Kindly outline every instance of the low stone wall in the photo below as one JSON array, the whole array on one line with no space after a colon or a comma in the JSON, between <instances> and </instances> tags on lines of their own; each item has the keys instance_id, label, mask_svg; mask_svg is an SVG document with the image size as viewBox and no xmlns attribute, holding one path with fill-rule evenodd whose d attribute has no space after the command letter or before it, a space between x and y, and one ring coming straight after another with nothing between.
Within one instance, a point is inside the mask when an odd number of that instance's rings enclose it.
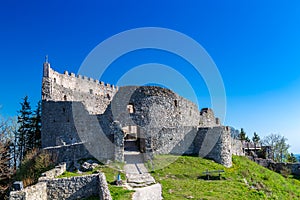
<instances>
[{"instance_id":1,"label":"low stone wall","mask_svg":"<svg viewBox=\"0 0 300 200\"><path fill-rule=\"evenodd\" d=\"M81 176L66 178L53 178L60 175L66 170L66 163L58 166L54 169L48 171L43 174L45 176L40 178L38 183L32 186L27 187L20 191L12 191L10 194L10 200L58 200L67 199L69 200L85 198L89 197L93 195L98 196L100 200L112 200L105 176L104 174L100 172L97 174Z\"/></svg>"},{"instance_id":2,"label":"low stone wall","mask_svg":"<svg viewBox=\"0 0 300 200\"><path fill-rule=\"evenodd\" d=\"M275 171L280 173L282 170L286 170L286 169L290 170L291 174L295 175L300 176L300 163L270 163L269 166L269 168Z\"/></svg>"},{"instance_id":3,"label":"low stone wall","mask_svg":"<svg viewBox=\"0 0 300 200\"><path fill-rule=\"evenodd\" d=\"M44 148L44 150L52 154L56 155L58 164L59 163L64 162L66 162L68 168L70 165L70 164L80 159L93 157L86 148L84 144L82 143L75 143L77 144L66 145L50 147Z\"/></svg>"},{"instance_id":4,"label":"low stone wall","mask_svg":"<svg viewBox=\"0 0 300 200\"><path fill-rule=\"evenodd\" d=\"M57 166L53 169L43 173L42 175L43 176L39 178L39 182L46 179L53 178L54 178L63 174L66 170L66 163L62 163L64 164L61 164Z\"/></svg>"},{"instance_id":5,"label":"low stone wall","mask_svg":"<svg viewBox=\"0 0 300 200\"><path fill-rule=\"evenodd\" d=\"M19 191L12 191L10 194L10 200L47 200L47 183L43 182L40 182L32 186L27 187L23 190Z\"/></svg>"},{"instance_id":6,"label":"low stone wall","mask_svg":"<svg viewBox=\"0 0 300 200\"><path fill-rule=\"evenodd\" d=\"M48 199L68 199L68 200L84 198L94 195L94 196L98 196L100 192L98 188L99 183L99 175L90 175L88 176L84 176L65 178L60 178L50 179L46 181L47 183L47 189Z\"/></svg>"},{"instance_id":7,"label":"low stone wall","mask_svg":"<svg viewBox=\"0 0 300 200\"><path fill-rule=\"evenodd\" d=\"M272 170L278 173L281 173L281 171L288 170L289 170L291 174L295 175L300 176L300 163L277 163L272 160L272 159L254 158L252 156L248 156L249 159L253 161L262 166Z\"/></svg>"}]
</instances>

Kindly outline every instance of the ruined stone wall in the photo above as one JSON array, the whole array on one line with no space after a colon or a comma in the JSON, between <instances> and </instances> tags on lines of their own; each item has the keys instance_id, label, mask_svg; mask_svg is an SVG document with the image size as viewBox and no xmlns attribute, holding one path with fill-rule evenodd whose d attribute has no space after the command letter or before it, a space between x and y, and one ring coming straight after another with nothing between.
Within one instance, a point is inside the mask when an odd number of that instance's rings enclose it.
<instances>
[{"instance_id":1,"label":"ruined stone wall","mask_svg":"<svg viewBox=\"0 0 300 200\"><path fill-rule=\"evenodd\" d=\"M150 130L150 133L152 137L152 143L154 154L174 154L178 155L189 154L195 154L194 149L193 142L196 136L197 132L197 127L180 127L176 128L166 128L156 129L154 128Z\"/></svg>"},{"instance_id":2,"label":"ruined stone wall","mask_svg":"<svg viewBox=\"0 0 300 200\"><path fill-rule=\"evenodd\" d=\"M231 137L231 150L233 155L241 156L245 156L245 154L243 150L243 145L241 141L237 139L235 139Z\"/></svg>"},{"instance_id":3,"label":"ruined stone wall","mask_svg":"<svg viewBox=\"0 0 300 200\"><path fill-rule=\"evenodd\" d=\"M32 186L27 187L24 189L20 191L14 191L10 192L10 196L9 199L12 200L47 200L47 184L43 182L40 182Z\"/></svg>"},{"instance_id":4,"label":"ruined stone wall","mask_svg":"<svg viewBox=\"0 0 300 200\"><path fill-rule=\"evenodd\" d=\"M280 163L270 162L268 168L269 168L279 173L283 170L283 171L286 170L290 170L291 174L293 174L299 176L300 176L300 163Z\"/></svg>"},{"instance_id":5,"label":"ruined stone wall","mask_svg":"<svg viewBox=\"0 0 300 200\"><path fill-rule=\"evenodd\" d=\"M69 200L86 198L92 196L99 196L99 200L112 200L105 176L103 173L81 176L66 178L54 178L53 175L60 175L63 170L65 170L66 165L61 165L56 168L51 170L44 173L44 177L40 178L38 183L32 186L27 187L20 191L14 191L10 192L10 200L56 200L67 199Z\"/></svg>"},{"instance_id":6,"label":"ruined stone wall","mask_svg":"<svg viewBox=\"0 0 300 200\"><path fill-rule=\"evenodd\" d=\"M202 127L211 127L220 126L221 124L220 125L220 120L217 118L215 118L213 110L209 108L203 108L202 110L201 108L200 115L199 126Z\"/></svg>"},{"instance_id":7,"label":"ruined stone wall","mask_svg":"<svg viewBox=\"0 0 300 200\"><path fill-rule=\"evenodd\" d=\"M218 163L222 164L227 167L232 167L232 153L230 131L228 127L220 127L209 127L205 128L199 127L188 127L168 128L156 129L154 128L149 130L151 135L151 143L154 154L158 154L197 155L201 157L208 158L213 160Z\"/></svg>"},{"instance_id":8,"label":"ruined stone wall","mask_svg":"<svg viewBox=\"0 0 300 200\"><path fill-rule=\"evenodd\" d=\"M66 71L63 75L57 72L50 68L50 63L44 63L43 87L42 90L42 100L47 101L77 101L82 102L85 107L90 114L102 114L106 109L111 100L116 92L117 92L118 88L114 86L109 84L105 84L96 80L72 73Z\"/></svg>"},{"instance_id":9,"label":"ruined stone wall","mask_svg":"<svg viewBox=\"0 0 300 200\"><path fill-rule=\"evenodd\" d=\"M68 102L42 101L42 147L47 149L47 150L57 154L59 161L63 161L67 162L82 158L91 157L90 151L92 148L94 156L101 160L112 160L114 156L113 153L113 136L105 120L98 119L98 116L90 115L81 102ZM94 151L96 146L98 151Z\"/></svg>"},{"instance_id":10,"label":"ruined stone wall","mask_svg":"<svg viewBox=\"0 0 300 200\"><path fill-rule=\"evenodd\" d=\"M98 197L99 193L99 176L97 175L89 175L87 176L74 177L66 178L61 178L49 179L47 182L47 189L48 199L71 199L69 200L75 199L86 198L93 195Z\"/></svg>"},{"instance_id":11,"label":"ruined stone wall","mask_svg":"<svg viewBox=\"0 0 300 200\"><path fill-rule=\"evenodd\" d=\"M200 113L196 104L180 96L168 89L154 86L128 86L117 88L102 84L97 81L67 73L63 74L56 72L47 65L44 68L43 86L42 117L42 146L54 150L56 149L63 159L74 159L80 157L80 152L82 152L82 157L88 155L89 146L99 154L97 158L122 160L122 155L115 155L123 153L122 144L115 135L113 123L117 121L121 129L127 126L137 126L146 153L151 154L165 154L169 153L178 154L196 154L202 155L201 149L202 145L205 147L206 143L203 138L210 138L217 141L207 156L227 166L231 165L231 148L230 133L228 136L226 128L222 127L211 109L202 109ZM86 150L79 146L79 151L75 150L74 144L85 144ZM128 111L128 104L131 108L131 112ZM203 128L198 130L197 127ZM66 150L70 148L74 150Z\"/></svg>"},{"instance_id":12,"label":"ruined stone wall","mask_svg":"<svg viewBox=\"0 0 300 200\"><path fill-rule=\"evenodd\" d=\"M39 182L43 180L44 178L48 179L49 178L54 178L63 174L66 170L66 163L62 163L62 164L55 166L55 168L47 171L41 174L43 175L40 176L43 176L39 178Z\"/></svg>"},{"instance_id":13,"label":"ruined stone wall","mask_svg":"<svg viewBox=\"0 0 300 200\"><path fill-rule=\"evenodd\" d=\"M199 112L197 106L192 102L176 94L169 89L153 86L143 86L139 87L135 86L127 86L125 87L120 87L119 91L115 95L113 100L109 108L111 110L112 116L115 120L120 122L122 126L131 125L135 125L146 128L154 127L157 128L163 127L192 126L199 126ZM127 104L132 105L134 112L132 113L128 113L127 108Z\"/></svg>"},{"instance_id":14,"label":"ruined stone wall","mask_svg":"<svg viewBox=\"0 0 300 200\"><path fill-rule=\"evenodd\" d=\"M194 152L201 157L212 159L218 163L219 163L227 167L231 167L232 165L231 139L230 132L230 127L220 126L219 127L199 128L199 129L195 138L194 143Z\"/></svg>"}]
</instances>

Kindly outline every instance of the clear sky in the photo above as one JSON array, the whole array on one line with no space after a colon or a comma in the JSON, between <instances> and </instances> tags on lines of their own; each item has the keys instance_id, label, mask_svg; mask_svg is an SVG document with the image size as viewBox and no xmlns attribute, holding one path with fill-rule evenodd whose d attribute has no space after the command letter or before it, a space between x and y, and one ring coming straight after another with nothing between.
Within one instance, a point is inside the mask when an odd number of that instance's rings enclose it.
<instances>
[{"instance_id":1,"label":"clear sky","mask_svg":"<svg viewBox=\"0 0 300 200\"><path fill-rule=\"evenodd\" d=\"M28 95L34 107L41 95L42 64L45 55L49 55L49 60L53 68L61 73L65 70L76 73L84 59L91 50L102 41L117 33L133 28L144 27L162 27L172 29L183 33L194 39L204 47L216 64L222 76L225 85L227 98L227 112L225 124L244 129L251 138L255 130L260 136L276 133L286 136L293 152L300 153L299 126L300 112L300 1L292 0L287 2L270 0L262 1L255 0L243 1L204 1L200 0L182 1L173 0L159 1L152 0L148 1L89 1L89 3L81 1L1 1L0 5L0 87L1 91L0 96L1 114L8 116L16 115L16 111L20 108L19 103L24 96ZM165 52L153 51L145 52L135 52L121 58L114 63L116 70L108 71L104 81L113 83L116 79L116 71L125 70L133 65L154 62L165 64L175 67L179 65L185 66L189 75L187 64ZM210 99L204 84L199 80L199 87L203 92L203 96L198 94L202 100L199 107L210 107Z\"/></svg>"}]
</instances>

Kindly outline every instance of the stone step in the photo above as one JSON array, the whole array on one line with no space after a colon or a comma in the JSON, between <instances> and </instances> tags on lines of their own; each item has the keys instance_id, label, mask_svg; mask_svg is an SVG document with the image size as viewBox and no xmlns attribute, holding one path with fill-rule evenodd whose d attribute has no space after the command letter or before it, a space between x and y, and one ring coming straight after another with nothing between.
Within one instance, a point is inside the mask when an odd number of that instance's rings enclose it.
<instances>
[{"instance_id":1,"label":"stone step","mask_svg":"<svg viewBox=\"0 0 300 200\"><path fill-rule=\"evenodd\" d=\"M142 174L128 174L126 175L127 179L127 183L132 187L143 187L151 185L156 183L154 178L148 173L144 173Z\"/></svg>"},{"instance_id":2,"label":"stone step","mask_svg":"<svg viewBox=\"0 0 300 200\"><path fill-rule=\"evenodd\" d=\"M155 183L149 184L143 183L143 184L129 183L128 184L129 186L133 188L141 188L149 186L154 184Z\"/></svg>"}]
</instances>

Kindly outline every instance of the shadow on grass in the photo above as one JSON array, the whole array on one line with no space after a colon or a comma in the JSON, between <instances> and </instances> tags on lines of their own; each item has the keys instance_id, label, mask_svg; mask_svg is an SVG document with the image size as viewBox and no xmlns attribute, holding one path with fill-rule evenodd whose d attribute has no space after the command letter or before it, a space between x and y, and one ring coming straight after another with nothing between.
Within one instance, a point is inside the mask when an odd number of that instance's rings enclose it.
<instances>
[{"instance_id":1,"label":"shadow on grass","mask_svg":"<svg viewBox=\"0 0 300 200\"><path fill-rule=\"evenodd\" d=\"M197 179L206 180L226 180L226 178L221 176L221 177L218 175L211 175L209 176L205 175L201 175L203 176L198 176Z\"/></svg>"},{"instance_id":2,"label":"shadow on grass","mask_svg":"<svg viewBox=\"0 0 300 200\"><path fill-rule=\"evenodd\" d=\"M294 179L296 179L300 181L300 175L291 175L290 177Z\"/></svg>"}]
</instances>

